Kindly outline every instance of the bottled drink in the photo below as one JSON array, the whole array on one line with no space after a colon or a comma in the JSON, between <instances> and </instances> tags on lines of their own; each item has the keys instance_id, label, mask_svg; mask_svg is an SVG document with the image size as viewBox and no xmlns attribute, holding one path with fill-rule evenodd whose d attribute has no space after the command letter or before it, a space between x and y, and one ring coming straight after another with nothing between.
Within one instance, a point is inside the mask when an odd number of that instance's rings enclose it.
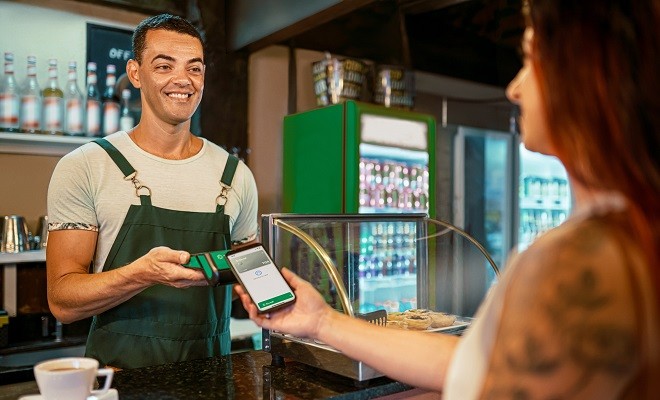
<instances>
[{"instance_id":1,"label":"bottled drink","mask_svg":"<svg viewBox=\"0 0 660 400\"><path fill-rule=\"evenodd\" d=\"M71 135L80 136L84 134L83 127L83 97L77 83L77 66L75 61L70 61L68 68L68 80L65 97L65 125L64 134Z\"/></svg>"},{"instance_id":2,"label":"bottled drink","mask_svg":"<svg viewBox=\"0 0 660 400\"><path fill-rule=\"evenodd\" d=\"M63 122L64 112L64 101L63 92L59 86L58 80L57 59L50 59L48 70L48 83L43 92L43 129L44 133L53 134L62 134L64 126Z\"/></svg>"},{"instance_id":3,"label":"bottled drink","mask_svg":"<svg viewBox=\"0 0 660 400\"><path fill-rule=\"evenodd\" d=\"M14 54L11 52L5 52L4 57L4 74L3 78L0 82L0 130L18 132L19 128L19 94L17 85L14 74Z\"/></svg>"},{"instance_id":4,"label":"bottled drink","mask_svg":"<svg viewBox=\"0 0 660 400\"><path fill-rule=\"evenodd\" d=\"M119 129L123 131L127 132L134 127L134 119L130 110L129 103L131 95L130 89L123 89L121 99L122 97L121 104Z\"/></svg>"},{"instance_id":5,"label":"bottled drink","mask_svg":"<svg viewBox=\"0 0 660 400\"><path fill-rule=\"evenodd\" d=\"M20 118L20 131L27 133L39 133L41 129L42 103L42 94L36 76L36 56L27 56L27 77L23 85L21 93Z\"/></svg>"},{"instance_id":6,"label":"bottled drink","mask_svg":"<svg viewBox=\"0 0 660 400\"><path fill-rule=\"evenodd\" d=\"M103 134L108 135L118 131L119 127L120 106L115 89L116 78L115 75L116 69L115 65L109 64L107 68L106 86L102 97L103 105Z\"/></svg>"},{"instance_id":7,"label":"bottled drink","mask_svg":"<svg viewBox=\"0 0 660 400\"><path fill-rule=\"evenodd\" d=\"M97 83L97 77L96 73L97 69L97 65L93 62L89 62L87 66L87 81L85 115L85 132L87 136L100 136L101 130L101 106L100 95Z\"/></svg>"}]
</instances>

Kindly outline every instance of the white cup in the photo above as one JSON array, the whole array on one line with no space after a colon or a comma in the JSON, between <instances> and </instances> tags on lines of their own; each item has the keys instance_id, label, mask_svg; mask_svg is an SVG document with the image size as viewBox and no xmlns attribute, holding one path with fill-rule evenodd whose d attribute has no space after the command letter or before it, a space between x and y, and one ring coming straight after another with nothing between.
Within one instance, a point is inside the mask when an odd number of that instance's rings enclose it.
<instances>
[{"instance_id":1,"label":"white cup","mask_svg":"<svg viewBox=\"0 0 660 400\"><path fill-rule=\"evenodd\" d=\"M109 389L113 379L113 369L98 369L99 365L98 361L92 358L78 357L69 357L50 360L42 362L34 366L34 373L38 387L42 396L45 400L84 400L91 395L99 396L105 394ZM99 390L92 390L95 380L97 376L105 376L105 382L103 388Z\"/></svg>"}]
</instances>

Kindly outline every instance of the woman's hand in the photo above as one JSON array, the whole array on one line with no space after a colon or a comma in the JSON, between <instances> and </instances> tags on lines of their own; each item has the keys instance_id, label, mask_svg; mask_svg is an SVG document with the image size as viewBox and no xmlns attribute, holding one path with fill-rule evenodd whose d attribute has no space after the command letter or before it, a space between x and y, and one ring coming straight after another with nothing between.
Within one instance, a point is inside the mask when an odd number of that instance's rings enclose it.
<instances>
[{"instance_id":1,"label":"woman's hand","mask_svg":"<svg viewBox=\"0 0 660 400\"><path fill-rule=\"evenodd\" d=\"M328 305L318 291L309 283L286 268L282 268L282 273L296 295L296 302L283 309L267 314L258 314L256 307L241 285L236 285L235 290L239 295L243 305L248 312L251 320L263 328L289 333L299 337L310 338L316 338L321 331L323 325L334 310Z\"/></svg>"}]
</instances>

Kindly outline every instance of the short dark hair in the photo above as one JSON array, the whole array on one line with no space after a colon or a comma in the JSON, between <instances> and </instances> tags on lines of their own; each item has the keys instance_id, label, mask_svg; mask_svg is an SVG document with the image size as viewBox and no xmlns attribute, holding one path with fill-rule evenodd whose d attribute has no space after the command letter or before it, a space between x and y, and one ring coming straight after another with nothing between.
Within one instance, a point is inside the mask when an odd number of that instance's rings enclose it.
<instances>
[{"instance_id":1,"label":"short dark hair","mask_svg":"<svg viewBox=\"0 0 660 400\"><path fill-rule=\"evenodd\" d=\"M146 44L146 35L148 31L161 29L189 35L198 39L204 48L204 41L200 33L195 26L185 19L181 17L169 14L160 14L145 19L139 23L134 32L132 38L132 45L133 57L140 65L142 61L142 57Z\"/></svg>"}]
</instances>

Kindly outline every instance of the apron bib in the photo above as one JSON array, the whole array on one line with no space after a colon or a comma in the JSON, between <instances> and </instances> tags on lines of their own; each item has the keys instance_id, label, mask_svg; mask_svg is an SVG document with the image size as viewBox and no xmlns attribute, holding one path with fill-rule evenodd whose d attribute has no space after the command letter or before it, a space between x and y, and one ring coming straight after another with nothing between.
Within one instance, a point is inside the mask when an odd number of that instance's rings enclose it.
<instances>
[{"instance_id":1,"label":"apron bib","mask_svg":"<svg viewBox=\"0 0 660 400\"><path fill-rule=\"evenodd\" d=\"M231 347L229 324L231 301L231 285L212 287L194 287L179 289L163 285L154 285L144 290L125 302L94 317L91 326L86 348L86 356L96 358L102 364L126 369L229 354ZM120 230L109 253L102 271L113 270L134 261L156 246L164 246L194 253L231 248L229 216L224 214L224 205L217 204L215 213L177 211L156 207L151 204L150 189L140 184L135 178L135 170L117 149L105 139L94 141L105 150L121 170L127 181L132 181L140 198L141 205L131 205ZM238 160L230 154L221 179L223 186L218 199L226 199L226 192L230 187Z\"/></svg>"}]
</instances>

